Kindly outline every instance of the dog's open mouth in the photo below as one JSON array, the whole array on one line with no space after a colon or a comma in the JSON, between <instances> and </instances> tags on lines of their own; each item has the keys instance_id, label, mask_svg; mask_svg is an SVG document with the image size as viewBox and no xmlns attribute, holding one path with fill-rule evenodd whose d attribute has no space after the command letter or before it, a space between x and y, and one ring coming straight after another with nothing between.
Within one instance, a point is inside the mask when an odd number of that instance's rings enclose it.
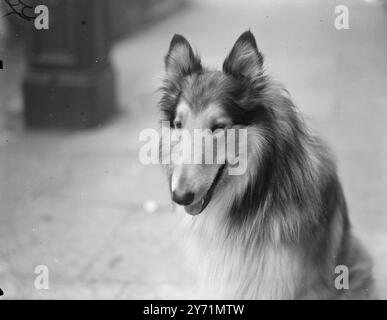
<instances>
[{"instance_id":1,"label":"dog's open mouth","mask_svg":"<svg viewBox=\"0 0 387 320\"><path fill-rule=\"evenodd\" d=\"M189 214L192 215L197 215L201 213L207 206L211 200L214 191L217 185L220 180L225 166L223 165L218 171L216 176L211 186L204 197L200 200L193 204L184 206L185 211Z\"/></svg>"}]
</instances>

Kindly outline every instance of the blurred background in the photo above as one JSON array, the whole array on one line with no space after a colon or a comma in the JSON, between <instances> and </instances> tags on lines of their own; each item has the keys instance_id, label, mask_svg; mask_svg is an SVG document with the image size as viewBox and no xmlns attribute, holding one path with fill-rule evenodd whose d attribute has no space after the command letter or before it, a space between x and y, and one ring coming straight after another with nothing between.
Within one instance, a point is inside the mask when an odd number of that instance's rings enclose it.
<instances>
[{"instance_id":1,"label":"blurred background","mask_svg":"<svg viewBox=\"0 0 387 320\"><path fill-rule=\"evenodd\" d=\"M194 278L184 263L184 253L175 234L176 224L164 176L159 166L144 166L138 161L139 133L144 128L157 128L157 104L165 55L174 32L183 34L200 53L205 64L219 68L238 36L248 28L255 34L259 48L265 54L267 71L285 84L310 125L330 144L335 153L348 204L354 231L372 254L375 262L375 277L383 298L387 298L387 54L387 1L336 1L296 0L292 1L200 0L110 0L59 0L23 1L28 5L46 4L49 10L49 30L36 30L33 23L16 14L3 17L11 10L6 0L0 0L0 120L0 287L5 294L0 299L64 299L69 298L82 299L159 299L190 298ZM49 290L37 290L34 286L36 265L46 265L49 269ZM349 30L337 30L334 25L336 5L346 5L349 10Z\"/></svg>"}]
</instances>

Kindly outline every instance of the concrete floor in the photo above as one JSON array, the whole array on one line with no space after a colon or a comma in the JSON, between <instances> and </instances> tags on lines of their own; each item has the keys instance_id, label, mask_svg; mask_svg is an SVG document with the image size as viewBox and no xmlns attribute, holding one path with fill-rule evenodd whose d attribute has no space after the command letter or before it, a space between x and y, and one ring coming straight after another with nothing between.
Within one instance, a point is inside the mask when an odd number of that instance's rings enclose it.
<instances>
[{"instance_id":1,"label":"concrete floor","mask_svg":"<svg viewBox=\"0 0 387 320\"><path fill-rule=\"evenodd\" d=\"M192 277L184 267L184 255L174 234L175 222L164 177L159 167L141 165L138 160L138 134L142 129L157 126L157 92L163 67L162 60L173 33L182 33L199 50L205 63L219 68L238 35L249 27L255 35L259 46L266 57L267 70L285 84L309 122L332 147L337 157L339 171L344 187L355 232L374 256L376 278L383 298L387 298L387 75L387 4L380 1L295 1L292 6L283 1L250 4L246 1L211 1L193 1L180 12L134 35L115 46L112 52L112 59L117 75L119 104L123 112L106 126L83 132L43 132L26 130L21 123L20 78L24 68L17 53L13 54L13 67L0 71L0 285L4 293L3 298L87 298L184 298L190 296ZM50 273L50 290L34 289L34 267L42 264L48 266ZM334 29L334 7L338 4L348 4L350 30ZM152 213L143 208L147 200L156 201L157 209Z\"/></svg>"}]
</instances>

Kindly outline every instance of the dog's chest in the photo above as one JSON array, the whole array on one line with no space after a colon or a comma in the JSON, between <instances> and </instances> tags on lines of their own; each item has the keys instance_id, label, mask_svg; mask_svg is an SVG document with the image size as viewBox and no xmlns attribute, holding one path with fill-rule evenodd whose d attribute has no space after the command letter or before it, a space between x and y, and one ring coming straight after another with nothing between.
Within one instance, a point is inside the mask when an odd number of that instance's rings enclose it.
<instances>
[{"instance_id":1,"label":"dog's chest","mask_svg":"<svg viewBox=\"0 0 387 320\"><path fill-rule=\"evenodd\" d=\"M302 255L294 249L281 244L263 244L253 239L250 241L218 237L213 234L204 232L194 232L188 242L189 247L187 251L191 257L190 265L198 277L200 285L201 297L205 298L246 299L288 299L295 298L300 289L300 285L307 280L302 278L306 267L302 259Z\"/></svg>"},{"instance_id":2,"label":"dog's chest","mask_svg":"<svg viewBox=\"0 0 387 320\"><path fill-rule=\"evenodd\" d=\"M290 299L295 297L297 293L300 281L302 267L300 260L296 254L282 247L260 247L241 250L241 252L233 251L223 252L217 251L214 247L215 252L208 262L203 271L209 276L210 289L214 289L216 293L225 298L250 299Z\"/></svg>"}]
</instances>

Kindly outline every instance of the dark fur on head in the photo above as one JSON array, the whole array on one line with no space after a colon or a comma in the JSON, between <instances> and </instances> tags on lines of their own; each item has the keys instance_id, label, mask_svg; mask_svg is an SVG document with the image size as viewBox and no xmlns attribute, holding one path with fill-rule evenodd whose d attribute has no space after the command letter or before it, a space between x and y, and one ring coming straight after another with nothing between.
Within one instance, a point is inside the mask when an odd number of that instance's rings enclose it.
<instances>
[{"instance_id":1,"label":"dark fur on head","mask_svg":"<svg viewBox=\"0 0 387 320\"><path fill-rule=\"evenodd\" d=\"M240 221L244 221L248 215L255 215L259 209L270 210L274 207L282 209L292 203L303 209L310 207L311 216L304 218L313 220L318 218L312 214L322 201L321 196L316 190L318 184L313 173L309 169L311 165L306 153L305 144L310 142L305 128L290 99L282 88L276 84L265 74L263 66L264 56L259 52L254 37L250 31L246 31L238 39L223 64L223 72L210 70L203 68L199 57L195 55L187 40L180 35L175 35L171 42L168 54L165 58L166 75L162 89L163 93L160 105L164 120L172 122L179 99L183 96L195 111L199 112L211 102L219 102L227 111L234 121L234 125L251 126L259 126L266 142L260 156L260 168L256 176L252 177L243 195L235 199L233 207L230 211L232 217Z\"/></svg>"}]
</instances>

